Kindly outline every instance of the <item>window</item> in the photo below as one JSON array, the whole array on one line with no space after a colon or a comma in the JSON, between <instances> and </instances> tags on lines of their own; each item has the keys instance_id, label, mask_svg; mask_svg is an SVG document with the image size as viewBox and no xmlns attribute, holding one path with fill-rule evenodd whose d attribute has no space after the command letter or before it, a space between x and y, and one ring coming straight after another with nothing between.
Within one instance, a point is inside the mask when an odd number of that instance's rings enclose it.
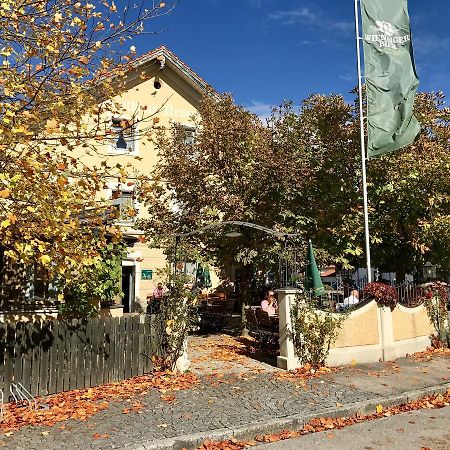
<instances>
[{"instance_id":1,"label":"window","mask_svg":"<svg viewBox=\"0 0 450 450\"><path fill-rule=\"evenodd\" d=\"M194 145L195 141L196 128L193 126L183 126L184 134L184 143L187 145Z\"/></svg>"},{"instance_id":2,"label":"window","mask_svg":"<svg viewBox=\"0 0 450 450\"><path fill-rule=\"evenodd\" d=\"M133 190L126 191L118 189L112 191L112 203L117 206L118 210L118 218L120 223L132 224L134 222L134 218L136 214L136 200L135 194Z\"/></svg>"},{"instance_id":3,"label":"window","mask_svg":"<svg viewBox=\"0 0 450 450\"><path fill-rule=\"evenodd\" d=\"M118 117L113 117L110 131L111 139L111 153L130 154L135 154L137 151L137 125L126 119Z\"/></svg>"}]
</instances>

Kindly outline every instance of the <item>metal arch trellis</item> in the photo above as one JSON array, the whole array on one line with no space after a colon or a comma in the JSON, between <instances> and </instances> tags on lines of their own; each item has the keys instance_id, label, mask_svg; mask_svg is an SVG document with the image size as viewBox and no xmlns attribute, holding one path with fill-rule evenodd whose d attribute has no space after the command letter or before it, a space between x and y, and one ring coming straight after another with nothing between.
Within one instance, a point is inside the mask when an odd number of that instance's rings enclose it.
<instances>
[{"instance_id":1,"label":"metal arch trellis","mask_svg":"<svg viewBox=\"0 0 450 450\"><path fill-rule=\"evenodd\" d=\"M177 249L180 243L181 239L205 232L211 229L217 228L221 228L228 225L232 225L250 228L263 232L274 237L285 239L285 247L283 252L279 256L279 277L280 287L294 286L298 282L299 266L297 248L288 249L289 240L302 235L299 233L291 233L281 232L253 223L242 221L224 221L207 225L194 230L182 233L178 233L174 235L175 239L175 252L174 271L176 274L177 258Z\"/></svg>"}]
</instances>

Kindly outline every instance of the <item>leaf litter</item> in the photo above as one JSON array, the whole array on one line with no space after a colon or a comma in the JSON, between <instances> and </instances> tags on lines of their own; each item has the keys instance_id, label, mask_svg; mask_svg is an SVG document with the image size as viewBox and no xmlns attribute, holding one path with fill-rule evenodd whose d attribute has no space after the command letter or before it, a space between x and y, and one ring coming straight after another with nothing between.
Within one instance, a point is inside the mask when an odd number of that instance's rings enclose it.
<instances>
[{"instance_id":1,"label":"leaf litter","mask_svg":"<svg viewBox=\"0 0 450 450\"><path fill-rule=\"evenodd\" d=\"M314 433L340 429L357 423L374 420L415 410L422 409L437 409L450 406L450 388L443 394L434 394L412 402L390 407L384 409L381 405L377 405L375 413L364 415L357 414L349 417L340 417L336 418L328 417L322 417L313 419L303 426L300 430L292 431L284 430L278 433L267 434L260 436L256 436L253 440L245 441L241 441L233 438L228 440L218 442L210 441L206 441L196 450L240 450L254 446L260 443L270 443L288 439L295 438ZM326 435L330 439L334 437L333 432Z\"/></svg>"},{"instance_id":2,"label":"leaf litter","mask_svg":"<svg viewBox=\"0 0 450 450\"><path fill-rule=\"evenodd\" d=\"M19 404L11 403L5 405L3 419L0 423L0 431L6 434L26 426L52 426L59 422L70 420L86 420L93 415L108 408L109 402L122 399L132 399L138 395L144 395L151 389L157 389L161 394L194 388L201 382L195 374L189 373L179 374L165 371L136 377L124 381L111 383L87 389L69 391L46 397L36 398L40 407L36 410L31 410ZM123 410L124 415L133 412L139 412L144 407L139 401L135 401L132 406ZM169 395L167 400L170 404L176 399L173 395Z\"/></svg>"}]
</instances>

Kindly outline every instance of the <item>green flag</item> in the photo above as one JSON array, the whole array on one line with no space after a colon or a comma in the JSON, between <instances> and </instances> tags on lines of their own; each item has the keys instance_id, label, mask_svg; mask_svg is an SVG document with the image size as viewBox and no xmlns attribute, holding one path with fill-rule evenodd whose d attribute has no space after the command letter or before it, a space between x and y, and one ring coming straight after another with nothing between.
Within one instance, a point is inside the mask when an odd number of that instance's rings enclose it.
<instances>
[{"instance_id":1,"label":"green flag","mask_svg":"<svg viewBox=\"0 0 450 450\"><path fill-rule=\"evenodd\" d=\"M367 96L368 142L368 153L369 157L380 155L397 150L412 143L420 130L420 125L413 115L413 105L418 84L418 79L414 63L409 18L406 0L361 0L361 5L365 70Z\"/></svg>"},{"instance_id":2,"label":"green flag","mask_svg":"<svg viewBox=\"0 0 450 450\"><path fill-rule=\"evenodd\" d=\"M306 292L310 292L312 296L319 296L325 294L325 291L315 259L314 252L311 240L309 240L307 255L307 261L305 281L304 287Z\"/></svg>"}]
</instances>

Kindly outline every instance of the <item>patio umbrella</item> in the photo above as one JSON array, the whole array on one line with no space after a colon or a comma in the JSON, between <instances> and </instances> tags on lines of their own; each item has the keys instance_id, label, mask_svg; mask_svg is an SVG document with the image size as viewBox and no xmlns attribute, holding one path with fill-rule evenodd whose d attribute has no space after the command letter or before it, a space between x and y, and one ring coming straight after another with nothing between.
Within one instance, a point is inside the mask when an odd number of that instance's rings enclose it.
<instances>
[{"instance_id":1,"label":"patio umbrella","mask_svg":"<svg viewBox=\"0 0 450 450\"><path fill-rule=\"evenodd\" d=\"M203 267L199 264L197 268L196 275L196 286L200 288L203 288L205 284L205 276L204 272Z\"/></svg>"},{"instance_id":2,"label":"patio umbrella","mask_svg":"<svg viewBox=\"0 0 450 450\"><path fill-rule=\"evenodd\" d=\"M205 267L203 271L204 281L204 286L209 289L212 285L209 268L207 267Z\"/></svg>"},{"instance_id":3,"label":"patio umbrella","mask_svg":"<svg viewBox=\"0 0 450 450\"><path fill-rule=\"evenodd\" d=\"M315 259L314 252L311 240L309 240L307 255L307 261L305 281L304 288L305 286L305 291L310 292L312 296L316 297L325 294L325 291Z\"/></svg>"}]
</instances>

